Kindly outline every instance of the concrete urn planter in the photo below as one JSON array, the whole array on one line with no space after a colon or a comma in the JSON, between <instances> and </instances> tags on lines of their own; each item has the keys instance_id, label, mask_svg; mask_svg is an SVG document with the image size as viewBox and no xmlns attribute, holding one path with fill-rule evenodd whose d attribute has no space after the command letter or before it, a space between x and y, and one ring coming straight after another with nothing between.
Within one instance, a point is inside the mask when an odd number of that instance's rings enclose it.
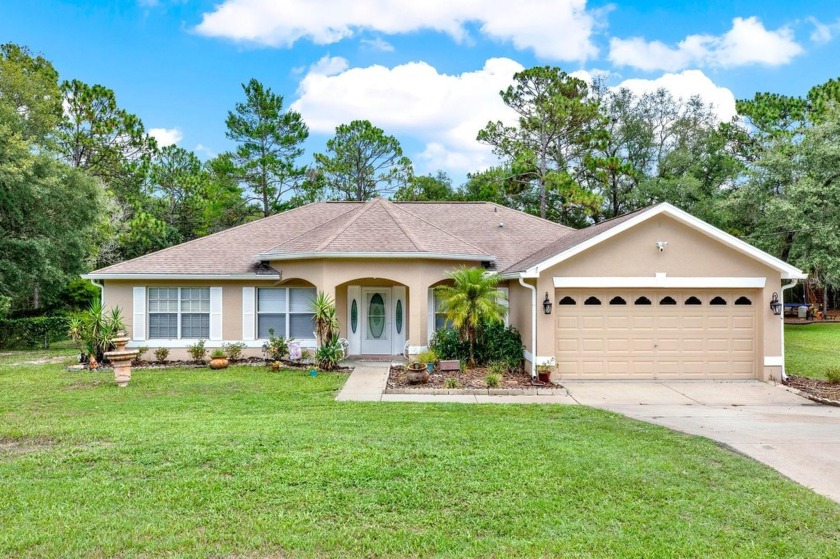
<instances>
[{"instance_id":1,"label":"concrete urn planter","mask_svg":"<svg viewBox=\"0 0 840 559\"><path fill-rule=\"evenodd\" d=\"M130 339L125 332L120 331L111 341L115 345L116 350L103 353L105 357L113 366L116 385L120 387L126 387L131 379L131 363L139 354L139 350L126 350L125 348Z\"/></svg>"},{"instance_id":2,"label":"concrete urn planter","mask_svg":"<svg viewBox=\"0 0 840 559\"><path fill-rule=\"evenodd\" d=\"M225 357L211 357L209 364L209 368L215 370L227 368L229 365L229 360Z\"/></svg>"},{"instance_id":3,"label":"concrete urn planter","mask_svg":"<svg viewBox=\"0 0 840 559\"><path fill-rule=\"evenodd\" d=\"M430 374L425 363L412 363L406 367L406 375L407 379L410 384L420 384L428 381Z\"/></svg>"}]
</instances>

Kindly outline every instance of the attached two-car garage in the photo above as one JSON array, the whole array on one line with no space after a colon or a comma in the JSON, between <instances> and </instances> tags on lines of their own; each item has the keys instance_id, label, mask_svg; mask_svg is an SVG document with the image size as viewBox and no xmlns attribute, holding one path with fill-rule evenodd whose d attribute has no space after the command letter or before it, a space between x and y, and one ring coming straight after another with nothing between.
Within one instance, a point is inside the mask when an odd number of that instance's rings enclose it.
<instances>
[{"instance_id":1,"label":"attached two-car garage","mask_svg":"<svg viewBox=\"0 0 840 559\"><path fill-rule=\"evenodd\" d=\"M557 371L562 379L755 379L759 360L760 321L757 312L761 295L756 289L557 289L555 293L556 317L556 354Z\"/></svg>"}]
</instances>

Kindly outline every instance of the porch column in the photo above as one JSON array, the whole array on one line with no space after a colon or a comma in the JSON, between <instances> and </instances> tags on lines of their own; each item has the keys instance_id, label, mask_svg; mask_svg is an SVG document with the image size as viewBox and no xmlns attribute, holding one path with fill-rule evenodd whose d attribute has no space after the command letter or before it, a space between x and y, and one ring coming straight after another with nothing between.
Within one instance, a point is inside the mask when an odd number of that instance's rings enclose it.
<instances>
[{"instance_id":1,"label":"porch column","mask_svg":"<svg viewBox=\"0 0 840 559\"><path fill-rule=\"evenodd\" d=\"M418 288L411 286L408 290L409 311L408 332L407 340L409 340L411 346L426 346L428 342L427 323L428 288Z\"/></svg>"}]
</instances>

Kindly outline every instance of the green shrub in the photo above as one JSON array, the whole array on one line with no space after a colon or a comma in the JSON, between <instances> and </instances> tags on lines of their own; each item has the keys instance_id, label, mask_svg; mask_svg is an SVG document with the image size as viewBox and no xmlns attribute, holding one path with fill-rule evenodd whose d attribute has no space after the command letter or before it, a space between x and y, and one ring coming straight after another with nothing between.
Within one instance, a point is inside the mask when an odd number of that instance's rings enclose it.
<instances>
[{"instance_id":1,"label":"green shrub","mask_svg":"<svg viewBox=\"0 0 840 559\"><path fill-rule=\"evenodd\" d=\"M458 330L446 328L437 330L430 341L429 346L441 360L452 360L454 359L461 360L468 358L468 346L466 342L461 341Z\"/></svg>"},{"instance_id":2,"label":"green shrub","mask_svg":"<svg viewBox=\"0 0 840 559\"><path fill-rule=\"evenodd\" d=\"M104 353L114 349L113 340L117 333L126 330L120 307L114 307L107 313L97 298L86 311L79 313L72 318L68 327L69 335L80 351L94 357L101 363L104 359Z\"/></svg>"},{"instance_id":3,"label":"green shrub","mask_svg":"<svg viewBox=\"0 0 840 559\"><path fill-rule=\"evenodd\" d=\"M435 363L438 361L438 357L434 350L430 349L426 349L428 350L424 351L417 355L417 361L424 363Z\"/></svg>"},{"instance_id":4,"label":"green shrub","mask_svg":"<svg viewBox=\"0 0 840 559\"><path fill-rule=\"evenodd\" d=\"M485 382L489 388L493 388L498 387L501 381L501 377L499 374L491 373L485 376Z\"/></svg>"},{"instance_id":5,"label":"green shrub","mask_svg":"<svg viewBox=\"0 0 840 559\"><path fill-rule=\"evenodd\" d=\"M140 346L136 348L138 352L137 356L134 361L139 362L143 360L145 353L149 352L149 347L147 346Z\"/></svg>"},{"instance_id":6,"label":"green shrub","mask_svg":"<svg viewBox=\"0 0 840 559\"><path fill-rule=\"evenodd\" d=\"M508 370L508 364L503 361L493 361L488 364L487 368L489 373L492 374L501 376L505 374Z\"/></svg>"},{"instance_id":7,"label":"green shrub","mask_svg":"<svg viewBox=\"0 0 840 559\"><path fill-rule=\"evenodd\" d=\"M836 366L826 368L825 374L827 381L832 384L840 384L840 367Z\"/></svg>"},{"instance_id":8,"label":"green shrub","mask_svg":"<svg viewBox=\"0 0 840 559\"><path fill-rule=\"evenodd\" d=\"M210 355L212 359L215 359L226 358L226 353L223 349L219 348L217 348L212 351Z\"/></svg>"},{"instance_id":9,"label":"green shrub","mask_svg":"<svg viewBox=\"0 0 840 559\"><path fill-rule=\"evenodd\" d=\"M476 342L475 355L477 364L485 364L500 360L506 364L507 369L514 370L521 370L524 348L519 331L512 327L507 327L499 323L487 323L482 325ZM442 329L435 332L429 344L431 349L435 352L439 359L456 359L465 362L469 357L469 348L467 342L461 340L458 331L453 329Z\"/></svg>"},{"instance_id":10,"label":"green shrub","mask_svg":"<svg viewBox=\"0 0 840 559\"><path fill-rule=\"evenodd\" d=\"M288 344L295 339L292 338L286 339L282 337L275 336L275 332L274 329L269 329L269 340L264 344L263 348L268 357L271 361L278 361L282 360L284 356L288 354Z\"/></svg>"},{"instance_id":11,"label":"green shrub","mask_svg":"<svg viewBox=\"0 0 840 559\"><path fill-rule=\"evenodd\" d=\"M460 387L460 385L457 379L453 377L449 377L445 379L444 383L444 387L448 389L456 389Z\"/></svg>"},{"instance_id":12,"label":"green shrub","mask_svg":"<svg viewBox=\"0 0 840 559\"><path fill-rule=\"evenodd\" d=\"M222 344L222 348L225 355L229 360L234 361L241 359L243 352L248 345L243 342L236 342L238 343Z\"/></svg>"},{"instance_id":13,"label":"green shrub","mask_svg":"<svg viewBox=\"0 0 840 559\"><path fill-rule=\"evenodd\" d=\"M154 352L155 360L161 363L165 362L168 358L170 352L168 348L164 347L159 347Z\"/></svg>"},{"instance_id":14,"label":"green shrub","mask_svg":"<svg viewBox=\"0 0 840 559\"><path fill-rule=\"evenodd\" d=\"M315 357L319 368L326 370L333 370L344 357L344 350L337 339L333 339L331 342L324 344L316 350Z\"/></svg>"},{"instance_id":15,"label":"green shrub","mask_svg":"<svg viewBox=\"0 0 840 559\"><path fill-rule=\"evenodd\" d=\"M26 349L39 347L48 348L50 343L67 339L71 320L68 316L54 316L50 317L40 317L9 319L0 319L0 349L11 349L15 348Z\"/></svg>"},{"instance_id":16,"label":"green shrub","mask_svg":"<svg viewBox=\"0 0 840 559\"><path fill-rule=\"evenodd\" d=\"M208 350L205 346L206 342L205 340L200 340L194 344L187 347L187 351L194 361L203 361L206 356Z\"/></svg>"}]
</instances>

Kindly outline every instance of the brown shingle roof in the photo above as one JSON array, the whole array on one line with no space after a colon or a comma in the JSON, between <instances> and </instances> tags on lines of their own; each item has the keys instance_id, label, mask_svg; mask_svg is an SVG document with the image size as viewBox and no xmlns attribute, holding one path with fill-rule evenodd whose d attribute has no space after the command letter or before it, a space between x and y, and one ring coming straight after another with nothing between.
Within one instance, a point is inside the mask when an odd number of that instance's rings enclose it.
<instances>
[{"instance_id":1,"label":"brown shingle roof","mask_svg":"<svg viewBox=\"0 0 840 559\"><path fill-rule=\"evenodd\" d=\"M491 268L501 272L519 272L537 264L626 220L634 213L581 230L576 230L509 208L486 202L393 202L382 199L375 199L368 202L318 202L97 270L93 274L184 274L229 275L271 272L259 261L346 254L358 255L384 253L416 254L420 258L426 257L469 256L485 262Z\"/></svg>"}]
</instances>

